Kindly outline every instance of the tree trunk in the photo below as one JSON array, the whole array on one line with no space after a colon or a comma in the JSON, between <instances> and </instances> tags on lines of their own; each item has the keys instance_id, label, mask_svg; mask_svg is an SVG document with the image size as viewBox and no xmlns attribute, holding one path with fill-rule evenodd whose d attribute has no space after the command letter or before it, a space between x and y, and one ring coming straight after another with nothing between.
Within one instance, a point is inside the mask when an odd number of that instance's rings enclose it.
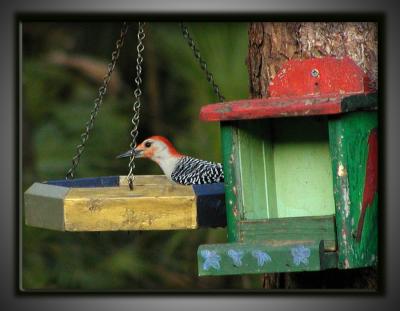
<instances>
[{"instance_id":1,"label":"tree trunk","mask_svg":"<svg viewBox=\"0 0 400 311\"><path fill-rule=\"evenodd\" d=\"M349 56L369 75L370 79L376 83L378 70L377 27L377 23L251 23L249 31L249 53L247 61L250 80L250 92L252 97L267 97L267 87L280 68L283 62L295 58L305 59L315 57L331 56L340 57Z\"/></svg>"},{"instance_id":2,"label":"tree trunk","mask_svg":"<svg viewBox=\"0 0 400 311\"><path fill-rule=\"evenodd\" d=\"M377 89L378 63L378 27L376 23L304 23L290 22L288 23L251 23L249 30L249 49L247 63L249 73L251 97L256 98L268 97L268 83L273 79L283 63L291 59L304 59L316 57L331 56L340 58L346 56L352 58L369 76ZM359 288L377 288L376 269L356 269L351 271L340 271L336 270L321 272L273 274L266 275L264 281L266 288L346 288L352 287Z\"/></svg>"}]
</instances>

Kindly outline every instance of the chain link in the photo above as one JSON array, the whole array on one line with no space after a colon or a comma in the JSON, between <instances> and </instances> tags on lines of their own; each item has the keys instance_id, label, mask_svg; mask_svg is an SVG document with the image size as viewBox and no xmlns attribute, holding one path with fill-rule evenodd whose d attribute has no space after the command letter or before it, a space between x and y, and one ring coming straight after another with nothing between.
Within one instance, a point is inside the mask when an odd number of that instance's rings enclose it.
<instances>
[{"instance_id":1,"label":"chain link","mask_svg":"<svg viewBox=\"0 0 400 311\"><path fill-rule=\"evenodd\" d=\"M144 46L143 41L145 37L144 27L145 23L139 22L138 25L138 30L137 37L138 41L137 50L136 68L137 74L135 79L136 87L134 91L135 100L133 104L133 116L131 120L132 128L130 133L132 140L130 145L131 153L130 160L128 166L129 166L128 179L128 183L130 190L133 190L134 178L133 171L135 167L134 161L135 157L134 151L137 145L136 140L138 135L138 131L140 111L140 106L141 104L140 97L142 94L141 88L142 80L141 75L142 71L142 67L141 67L143 60L142 52L144 51Z\"/></svg>"},{"instance_id":2,"label":"chain link","mask_svg":"<svg viewBox=\"0 0 400 311\"><path fill-rule=\"evenodd\" d=\"M78 165L83 152L90 133L94 125L94 121L103 102L103 98L107 91L107 88L113 71L114 71L116 63L119 57L121 48L122 48L128 29L128 25L125 21L121 27L119 39L116 41L116 45L115 49L112 53L111 61L108 65L107 72L103 79L102 85L98 91L98 95L94 101L94 106L90 114L90 117L86 124L85 131L81 135L81 140L80 144L76 148L76 153L72 159L72 166L68 171L66 175L66 179L73 179Z\"/></svg>"},{"instance_id":3,"label":"chain link","mask_svg":"<svg viewBox=\"0 0 400 311\"><path fill-rule=\"evenodd\" d=\"M182 22L180 23L181 27L182 33L187 42L189 46L192 50L195 57L198 61L200 65L201 68L206 75L206 79L211 85L215 94L221 102L225 101L225 97L222 95L220 90L217 84L216 84L212 74L208 71L206 62L205 62L203 58L201 57L200 52L191 36L190 37L189 31L186 25Z\"/></svg>"}]
</instances>

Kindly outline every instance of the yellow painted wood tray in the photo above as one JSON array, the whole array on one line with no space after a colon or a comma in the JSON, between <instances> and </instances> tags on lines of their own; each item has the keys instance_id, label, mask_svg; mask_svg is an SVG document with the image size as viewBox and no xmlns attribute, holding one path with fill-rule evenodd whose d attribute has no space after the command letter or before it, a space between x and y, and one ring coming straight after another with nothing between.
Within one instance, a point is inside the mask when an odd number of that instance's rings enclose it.
<instances>
[{"instance_id":1,"label":"yellow painted wood tray","mask_svg":"<svg viewBox=\"0 0 400 311\"><path fill-rule=\"evenodd\" d=\"M52 181L40 183L35 183L24 193L25 223L30 226L63 231L105 231L128 230L162 230L195 229L199 227L217 227L226 225L224 195L223 184L184 186L172 183L164 175L149 175L145 176L136 176L134 191L130 190L128 186L126 176L115 176Z\"/></svg>"}]
</instances>

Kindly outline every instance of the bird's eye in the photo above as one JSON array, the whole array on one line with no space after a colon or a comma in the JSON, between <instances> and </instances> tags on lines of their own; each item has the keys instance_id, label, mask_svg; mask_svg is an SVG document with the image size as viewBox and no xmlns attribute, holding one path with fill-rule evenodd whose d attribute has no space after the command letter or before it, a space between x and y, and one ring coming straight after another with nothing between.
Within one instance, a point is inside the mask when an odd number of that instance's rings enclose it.
<instances>
[{"instance_id":1,"label":"bird's eye","mask_svg":"<svg viewBox=\"0 0 400 311\"><path fill-rule=\"evenodd\" d=\"M149 148L151 146L151 142L146 142L145 145L146 148Z\"/></svg>"}]
</instances>

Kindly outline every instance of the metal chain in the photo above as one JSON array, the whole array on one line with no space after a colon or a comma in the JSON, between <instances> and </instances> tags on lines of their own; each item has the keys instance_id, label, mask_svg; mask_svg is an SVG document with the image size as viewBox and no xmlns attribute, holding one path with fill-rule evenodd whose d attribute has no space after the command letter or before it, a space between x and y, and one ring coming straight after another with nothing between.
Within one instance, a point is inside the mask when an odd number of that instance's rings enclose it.
<instances>
[{"instance_id":1,"label":"metal chain","mask_svg":"<svg viewBox=\"0 0 400 311\"><path fill-rule=\"evenodd\" d=\"M133 190L134 177L133 172L135 165L134 163L135 157L134 151L137 145L136 141L138 134L138 130L140 111L140 104L141 106L140 97L142 94L141 88L142 80L141 76L142 70L141 63L142 65L143 59L142 53L144 50L144 46L143 41L145 37L144 27L145 23L139 22L138 25L138 30L137 37L138 41L137 50L136 68L137 74L135 79L136 87L134 91L135 101L133 105L133 116L131 120L132 125L132 129L130 133L132 140L130 145L131 153L129 164L129 172L127 177L130 190Z\"/></svg>"},{"instance_id":2,"label":"metal chain","mask_svg":"<svg viewBox=\"0 0 400 311\"><path fill-rule=\"evenodd\" d=\"M181 27L182 33L187 42L189 46L193 51L195 57L198 61L202 70L206 74L206 78L207 80L211 85L215 94L222 103L225 99L215 81L212 74L208 71L206 62L205 62L203 58L201 57L200 52L191 36L190 35L188 29L185 24L182 22L180 23Z\"/></svg>"},{"instance_id":3,"label":"metal chain","mask_svg":"<svg viewBox=\"0 0 400 311\"><path fill-rule=\"evenodd\" d=\"M80 144L76 148L76 153L72 159L72 166L68 171L66 175L66 179L70 179L74 178L75 171L79 163L91 130L93 128L95 119L100 108L103 102L103 98L107 91L107 88L113 71L114 71L116 63L119 57L121 48L122 48L128 29L128 25L125 21L121 27L119 39L116 42L116 47L112 54L111 61L108 65L107 72L103 79L102 86L99 88L97 97L94 101L94 106L90 114L90 117L86 124L85 131L81 135L81 140Z\"/></svg>"}]
</instances>

